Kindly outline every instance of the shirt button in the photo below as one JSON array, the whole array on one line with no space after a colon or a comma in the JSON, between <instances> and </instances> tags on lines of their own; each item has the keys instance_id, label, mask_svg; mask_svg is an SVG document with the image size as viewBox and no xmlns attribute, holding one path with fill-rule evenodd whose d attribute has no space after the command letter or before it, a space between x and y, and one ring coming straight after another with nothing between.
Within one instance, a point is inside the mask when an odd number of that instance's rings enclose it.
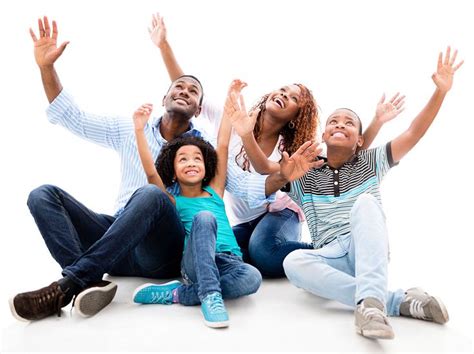
<instances>
[{"instance_id":1,"label":"shirt button","mask_svg":"<svg viewBox=\"0 0 474 354\"><path fill-rule=\"evenodd\" d=\"M334 173L337 174L338 174L338 170L334 170Z\"/></svg>"},{"instance_id":2,"label":"shirt button","mask_svg":"<svg viewBox=\"0 0 474 354\"><path fill-rule=\"evenodd\" d=\"M336 182L335 180L334 185L336 185L337 187L338 183L337 180Z\"/></svg>"}]
</instances>

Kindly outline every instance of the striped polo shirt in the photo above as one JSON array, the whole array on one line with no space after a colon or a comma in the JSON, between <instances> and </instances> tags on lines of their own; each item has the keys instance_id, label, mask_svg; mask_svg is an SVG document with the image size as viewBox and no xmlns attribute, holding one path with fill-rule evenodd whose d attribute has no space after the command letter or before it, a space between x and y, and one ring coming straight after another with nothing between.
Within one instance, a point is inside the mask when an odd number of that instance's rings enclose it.
<instances>
[{"instance_id":1,"label":"striped polo shirt","mask_svg":"<svg viewBox=\"0 0 474 354\"><path fill-rule=\"evenodd\" d=\"M381 181L390 168L394 166L391 151L391 142L385 145L372 149L360 151L349 161L337 169L330 167L326 162L321 168L312 170L299 179L291 183L289 195L304 210L314 248L319 248L330 242L339 236L350 232L350 211L356 200L361 194L368 193L372 195L381 203L380 188Z\"/></svg>"},{"instance_id":2,"label":"striped polo shirt","mask_svg":"<svg viewBox=\"0 0 474 354\"><path fill-rule=\"evenodd\" d=\"M147 184L147 179L139 157L134 130L133 117L102 116L82 111L70 94L63 90L47 108L47 116L51 123L60 125L82 138L102 146L113 149L119 154L120 160L121 180L118 195L115 206L116 211L115 216L119 215L134 192L139 188ZM233 165L229 165L227 173L226 190L249 202L254 208L274 200L274 195L265 197L265 180L267 176L255 176ZM167 141L161 136L159 127L162 118L156 118L147 124L144 130L150 150L154 159L156 159L163 146ZM217 121L222 114L222 110L213 108L212 105L204 105L199 118L209 121ZM190 129L182 135L201 136L215 144L215 139L207 134L198 125L194 117L190 123ZM179 194L179 186L176 184L167 190L174 195Z\"/></svg>"}]
</instances>

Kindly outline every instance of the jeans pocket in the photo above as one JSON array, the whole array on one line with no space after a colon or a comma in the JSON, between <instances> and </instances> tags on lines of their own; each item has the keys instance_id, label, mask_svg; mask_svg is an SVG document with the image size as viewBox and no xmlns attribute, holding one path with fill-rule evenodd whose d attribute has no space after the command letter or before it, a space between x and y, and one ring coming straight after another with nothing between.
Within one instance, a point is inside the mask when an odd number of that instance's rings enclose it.
<instances>
[{"instance_id":1,"label":"jeans pocket","mask_svg":"<svg viewBox=\"0 0 474 354\"><path fill-rule=\"evenodd\" d=\"M344 256L348 253L348 249L344 248L342 244L338 237L329 243L325 245L321 248L316 250L316 254L326 258L340 258Z\"/></svg>"}]
</instances>

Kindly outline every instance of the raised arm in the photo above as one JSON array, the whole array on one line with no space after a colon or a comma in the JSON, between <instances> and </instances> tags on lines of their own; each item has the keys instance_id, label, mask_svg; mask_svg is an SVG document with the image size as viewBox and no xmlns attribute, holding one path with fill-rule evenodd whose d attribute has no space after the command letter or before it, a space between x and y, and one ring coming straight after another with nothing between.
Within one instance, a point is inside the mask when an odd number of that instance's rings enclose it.
<instances>
[{"instance_id":1,"label":"raised arm","mask_svg":"<svg viewBox=\"0 0 474 354\"><path fill-rule=\"evenodd\" d=\"M50 104L57 97L62 90L62 86L57 73L54 67L54 63L62 54L69 42L64 42L57 48L57 43L58 31L56 22L52 20L52 28L51 28L47 17L45 15L42 19L38 19L38 23L39 37L37 37L31 28L29 29L31 37L34 43L34 54L36 62L39 67L43 85L47 98Z\"/></svg>"},{"instance_id":2,"label":"raised arm","mask_svg":"<svg viewBox=\"0 0 474 354\"><path fill-rule=\"evenodd\" d=\"M392 141L391 146L393 162L398 162L414 147L423 136L431 125L437 114L442 104L447 93L452 88L454 74L464 62L462 61L455 65L457 49L451 57L451 48L448 46L446 54L443 60L443 52L439 53L437 71L431 76L436 86L435 91L426 105L422 110L415 118L408 129L403 133Z\"/></svg>"},{"instance_id":3,"label":"raised arm","mask_svg":"<svg viewBox=\"0 0 474 354\"><path fill-rule=\"evenodd\" d=\"M145 134L144 129L153 109L153 104L144 104L135 111L133 117L136 140L140 159L146 175L149 184L154 184L165 192L173 203L175 203L174 197L168 193L164 184L156 169L152 155L149 149Z\"/></svg>"},{"instance_id":4,"label":"raised arm","mask_svg":"<svg viewBox=\"0 0 474 354\"><path fill-rule=\"evenodd\" d=\"M312 169L321 167L325 160L315 160L317 156L322 152L317 142L307 141L309 142L304 143L290 158L287 152L283 152L279 172L272 173L266 180L265 187L265 194L269 195L279 190L288 183L296 180L302 177Z\"/></svg>"},{"instance_id":5,"label":"raised arm","mask_svg":"<svg viewBox=\"0 0 474 354\"><path fill-rule=\"evenodd\" d=\"M280 167L278 163L269 160L261 149L256 140L253 131L259 111L258 110L250 112L250 115L244 110L238 114L234 115L232 121L232 125L235 131L240 137L247 155L252 165L256 171L261 174L268 174L279 171Z\"/></svg>"},{"instance_id":6,"label":"raised arm","mask_svg":"<svg viewBox=\"0 0 474 354\"><path fill-rule=\"evenodd\" d=\"M161 55L164 63L168 72L171 81L174 81L178 78L184 74L175 57L171 47L167 39L167 33L163 18L157 13L152 15L152 20L151 25L148 29L152 42L160 49Z\"/></svg>"},{"instance_id":7,"label":"raised arm","mask_svg":"<svg viewBox=\"0 0 474 354\"><path fill-rule=\"evenodd\" d=\"M364 142L360 149L365 149L369 148L375 138L380 130L383 124L391 120L400 114L404 109L404 100L405 96L397 93L387 102L385 102L385 94L383 94L381 98L377 104L375 116L363 134L364 138Z\"/></svg>"},{"instance_id":8,"label":"raised arm","mask_svg":"<svg viewBox=\"0 0 474 354\"><path fill-rule=\"evenodd\" d=\"M232 121L233 117L245 109L241 91L247 84L239 80L233 80L229 88L225 104L222 118L220 123L217 140L217 146L216 150L217 154L218 162L216 175L210 183L211 187L222 197L224 193L227 174L227 167L229 144L232 128Z\"/></svg>"}]
</instances>

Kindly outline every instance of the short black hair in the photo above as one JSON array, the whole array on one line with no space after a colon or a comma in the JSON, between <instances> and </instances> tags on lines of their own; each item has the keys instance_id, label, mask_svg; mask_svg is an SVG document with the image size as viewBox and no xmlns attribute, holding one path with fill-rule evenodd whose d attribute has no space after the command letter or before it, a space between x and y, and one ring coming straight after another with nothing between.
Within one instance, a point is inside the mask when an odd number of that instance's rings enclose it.
<instances>
[{"instance_id":1,"label":"short black hair","mask_svg":"<svg viewBox=\"0 0 474 354\"><path fill-rule=\"evenodd\" d=\"M184 137L179 137L172 140L163 147L155 163L155 167L163 182L166 187L171 186L174 182L175 171L174 168L174 161L178 150L183 146L190 145L197 146L200 150L203 156L205 167L205 175L202 184L203 186L207 186L211 180L215 177L217 169L217 153L212 145L201 137L189 136Z\"/></svg>"},{"instance_id":2,"label":"short black hair","mask_svg":"<svg viewBox=\"0 0 474 354\"><path fill-rule=\"evenodd\" d=\"M362 135L362 123L360 118L356 112L351 109L343 107L335 110L335 111L342 110L346 110L351 112L357 119L359 123L359 135Z\"/></svg>"},{"instance_id":3,"label":"short black hair","mask_svg":"<svg viewBox=\"0 0 474 354\"><path fill-rule=\"evenodd\" d=\"M203 87L202 84L198 78L192 75L186 74L184 74L179 77L171 83L167 91L166 95L168 94L173 84L178 80L182 78L187 77L191 78L198 82L199 85L201 89L201 96L199 101L199 105L201 106L203 101L204 93Z\"/></svg>"}]
</instances>

